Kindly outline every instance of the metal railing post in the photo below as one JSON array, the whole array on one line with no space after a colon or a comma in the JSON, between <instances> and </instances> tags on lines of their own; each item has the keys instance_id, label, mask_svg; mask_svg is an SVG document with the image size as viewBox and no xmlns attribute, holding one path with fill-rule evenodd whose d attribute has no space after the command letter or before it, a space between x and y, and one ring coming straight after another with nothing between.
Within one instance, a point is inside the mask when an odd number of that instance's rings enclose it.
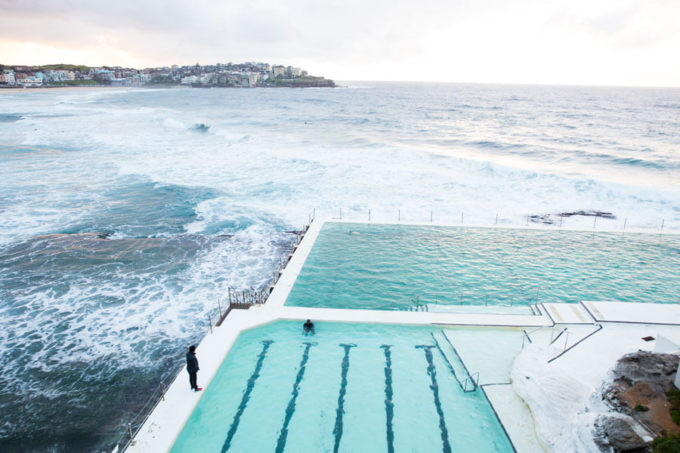
<instances>
[{"instance_id":1,"label":"metal railing post","mask_svg":"<svg viewBox=\"0 0 680 453\"><path fill-rule=\"evenodd\" d=\"M160 382L161 398L164 402L165 400L165 398L164 385L162 381Z\"/></svg>"},{"instance_id":2,"label":"metal railing post","mask_svg":"<svg viewBox=\"0 0 680 453\"><path fill-rule=\"evenodd\" d=\"M494 225L497 225L498 221L498 213L496 213L495 221Z\"/></svg>"},{"instance_id":3,"label":"metal railing post","mask_svg":"<svg viewBox=\"0 0 680 453\"><path fill-rule=\"evenodd\" d=\"M371 209L368 209L368 220L370 223L371 219Z\"/></svg>"},{"instance_id":4,"label":"metal railing post","mask_svg":"<svg viewBox=\"0 0 680 453\"><path fill-rule=\"evenodd\" d=\"M400 208L398 211L398 222L400 222Z\"/></svg>"},{"instance_id":5,"label":"metal railing post","mask_svg":"<svg viewBox=\"0 0 680 453\"><path fill-rule=\"evenodd\" d=\"M210 332L211 334L213 333L212 322L210 313L208 313L209 323L210 328Z\"/></svg>"}]
</instances>

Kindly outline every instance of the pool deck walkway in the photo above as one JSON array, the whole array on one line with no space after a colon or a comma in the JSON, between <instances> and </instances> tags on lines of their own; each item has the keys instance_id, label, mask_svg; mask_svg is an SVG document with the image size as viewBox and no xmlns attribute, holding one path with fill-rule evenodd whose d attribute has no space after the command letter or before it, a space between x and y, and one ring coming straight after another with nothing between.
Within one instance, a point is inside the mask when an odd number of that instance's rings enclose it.
<instances>
[{"instance_id":1,"label":"pool deck walkway","mask_svg":"<svg viewBox=\"0 0 680 453\"><path fill-rule=\"evenodd\" d=\"M584 302L580 304L538 304L535 308L536 314L527 314L525 307L516 314L461 313L449 312L444 313L400 311L331 309L284 306L285 302L323 225L322 221L314 221L298 246L264 305L255 305L247 310L232 310L220 327L215 327L196 348L201 368L198 377L199 386L208 387L239 334L246 330L279 320L306 320L336 322L381 323L432 326L508 326L534 328L549 327L559 324L589 324L622 323L680 325L680 304L631 304L619 302ZM180 372L177 379L167 389L164 400L160 401L136 434L126 452L168 452L203 394L190 391L187 374ZM517 437L516 448L520 453L537 451L531 444L521 440L533 437L533 424L524 423L512 414L512 408L506 409L503 400L512 401L513 406L520 403L507 395L510 388L488 389L492 403L496 400L500 406L495 408L512 438Z\"/></svg>"}]
</instances>

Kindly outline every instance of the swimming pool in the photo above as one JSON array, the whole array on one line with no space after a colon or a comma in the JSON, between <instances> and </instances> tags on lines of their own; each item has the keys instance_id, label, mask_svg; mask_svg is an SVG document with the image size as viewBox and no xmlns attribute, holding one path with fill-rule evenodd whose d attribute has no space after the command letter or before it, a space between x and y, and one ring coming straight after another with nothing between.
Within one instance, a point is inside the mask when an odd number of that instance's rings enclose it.
<instances>
[{"instance_id":1,"label":"swimming pool","mask_svg":"<svg viewBox=\"0 0 680 453\"><path fill-rule=\"evenodd\" d=\"M286 305L312 307L401 310L427 305L429 309L463 306L527 307L537 302L576 302L586 300L674 303L680 302L680 236L673 235L481 228L368 224L329 222L324 225L286 301Z\"/></svg>"},{"instance_id":2,"label":"swimming pool","mask_svg":"<svg viewBox=\"0 0 680 453\"><path fill-rule=\"evenodd\" d=\"M455 329L440 330L431 328L364 324L318 323L316 336L303 336L300 322L280 321L241 333L172 447L172 452L214 451L333 452L402 451L435 452L445 451L512 452L513 447L481 389L464 383L470 391L465 392L461 385L467 375L459 355L453 351L453 345L467 349L470 355L476 355L469 348L488 349L468 330L462 329L458 338ZM493 343L505 347L504 360L493 364L501 375L509 374L511 360L521 347L521 330L506 329L495 331L505 339ZM492 372L485 372L491 380L498 379ZM484 357L483 362L488 366L491 361Z\"/></svg>"}]
</instances>

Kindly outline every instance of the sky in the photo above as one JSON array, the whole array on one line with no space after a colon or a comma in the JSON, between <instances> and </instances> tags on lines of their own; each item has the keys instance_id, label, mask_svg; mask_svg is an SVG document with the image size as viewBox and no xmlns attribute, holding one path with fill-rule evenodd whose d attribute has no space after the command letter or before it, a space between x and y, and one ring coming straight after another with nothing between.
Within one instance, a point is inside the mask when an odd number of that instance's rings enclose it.
<instances>
[{"instance_id":1,"label":"sky","mask_svg":"<svg viewBox=\"0 0 680 453\"><path fill-rule=\"evenodd\" d=\"M311 73L339 80L377 80L635 86L680 86L680 0L268 0L237 0L219 1L197 0L0 0L0 64L41 64L64 63L136 67L257 61L303 67Z\"/></svg>"}]
</instances>

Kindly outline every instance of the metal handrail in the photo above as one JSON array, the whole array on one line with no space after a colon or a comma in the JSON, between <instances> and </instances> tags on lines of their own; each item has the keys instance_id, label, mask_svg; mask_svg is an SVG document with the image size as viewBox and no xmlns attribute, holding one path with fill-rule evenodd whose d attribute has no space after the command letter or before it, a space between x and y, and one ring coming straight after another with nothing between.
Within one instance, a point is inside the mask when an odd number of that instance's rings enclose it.
<instances>
[{"instance_id":1,"label":"metal handrail","mask_svg":"<svg viewBox=\"0 0 680 453\"><path fill-rule=\"evenodd\" d=\"M184 369L186 365L182 364L177 371L170 371L165 377L160 380L160 394L154 391L147 401L132 419L133 420L125 425L125 432L121 435L116 443L114 450L123 452L134 442L134 438L158 405L165 400L165 390L171 386Z\"/></svg>"},{"instance_id":2,"label":"metal handrail","mask_svg":"<svg viewBox=\"0 0 680 453\"><path fill-rule=\"evenodd\" d=\"M587 339L603 329L603 326L600 324L596 325L599 326L595 330L579 340L568 348L566 348L561 352L557 355L550 359L549 359L547 363L550 363L555 360L562 356ZM565 344L566 346L566 341Z\"/></svg>"},{"instance_id":3,"label":"metal handrail","mask_svg":"<svg viewBox=\"0 0 680 453\"><path fill-rule=\"evenodd\" d=\"M554 332L554 327L553 330L551 332L551 338L550 345L551 345L557 341L561 335L565 333L567 331L567 327L566 327L561 331L559 332L557 336L553 338Z\"/></svg>"},{"instance_id":4,"label":"metal handrail","mask_svg":"<svg viewBox=\"0 0 680 453\"><path fill-rule=\"evenodd\" d=\"M463 391L466 392L470 392L476 390L479 385L479 378L480 372L476 372L471 375L468 376L463 382ZM473 386L474 387L470 390L467 389L467 383L468 381L472 382ZM477 378L477 380L474 379L475 375Z\"/></svg>"}]
</instances>

